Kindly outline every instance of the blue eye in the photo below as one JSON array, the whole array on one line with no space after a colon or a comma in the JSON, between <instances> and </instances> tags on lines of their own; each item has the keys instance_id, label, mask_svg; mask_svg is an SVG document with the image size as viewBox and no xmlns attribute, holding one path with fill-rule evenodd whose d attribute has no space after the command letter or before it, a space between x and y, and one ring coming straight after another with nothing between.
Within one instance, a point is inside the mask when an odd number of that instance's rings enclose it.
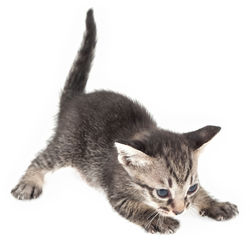
<instances>
[{"instance_id":1,"label":"blue eye","mask_svg":"<svg viewBox=\"0 0 250 250\"><path fill-rule=\"evenodd\" d=\"M169 192L167 189L157 189L156 191L158 196L162 198L166 198L168 196Z\"/></svg>"},{"instance_id":2,"label":"blue eye","mask_svg":"<svg viewBox=\"0 0 250 250\"><path fill-rule=\"evenodd\" d=\"M195 184L189 188L188 193L189 194L190 194L196 191L198 186L198 184Z\"/></svg>"}]
</instances>

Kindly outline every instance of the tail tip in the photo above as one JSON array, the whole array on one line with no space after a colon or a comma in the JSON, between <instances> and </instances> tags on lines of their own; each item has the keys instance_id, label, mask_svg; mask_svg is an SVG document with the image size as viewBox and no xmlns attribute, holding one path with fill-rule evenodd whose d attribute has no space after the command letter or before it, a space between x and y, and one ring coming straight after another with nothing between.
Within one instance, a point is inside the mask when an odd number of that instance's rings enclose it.
<instances>
[{"instance_id":1,"label":"tail tip","mask_svg":"<svg viewBox=\"0 0 250 250\"><path fill-rule=\"evenodd\" d=\"M94 13L93 9L91 7L87 12L86 23L87 29L90 30L95 30L95 22L93 13Z\"/></svg>"},{"instance_id":2,"label":"tail tip","mask_svg":"<svg viewBox=\"0 0 250 250\"><path fill-rule=\"evenodd\" d=\"M90 8L87 12L87 18L93 17L93 14L94 12L92 8Z\"/></svg>"}]
</instances>

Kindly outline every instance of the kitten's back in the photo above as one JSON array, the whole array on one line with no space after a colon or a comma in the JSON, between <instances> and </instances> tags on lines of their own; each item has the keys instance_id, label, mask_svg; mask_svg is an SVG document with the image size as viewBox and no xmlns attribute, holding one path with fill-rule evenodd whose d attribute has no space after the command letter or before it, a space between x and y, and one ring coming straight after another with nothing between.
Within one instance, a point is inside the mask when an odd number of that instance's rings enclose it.
<instances>
[{"instance_id":1,"label":"kitten's back","mask_svg":"<svg viewBox=\"0 0 250 250\"><path fill-rule=\"evenodd\" d=\"M77 96L69 102L63 113L58 121L58 130L64 130L70 128L73 126L78 133L83 133L93 139L100 141L102 139L113 144L114 140L125 139L144 129L149 129L155 127L156 125L152 118L143 106L127 97L123 95L109 91L96 91L91 93Z\"/></svg>"}]
</instances>

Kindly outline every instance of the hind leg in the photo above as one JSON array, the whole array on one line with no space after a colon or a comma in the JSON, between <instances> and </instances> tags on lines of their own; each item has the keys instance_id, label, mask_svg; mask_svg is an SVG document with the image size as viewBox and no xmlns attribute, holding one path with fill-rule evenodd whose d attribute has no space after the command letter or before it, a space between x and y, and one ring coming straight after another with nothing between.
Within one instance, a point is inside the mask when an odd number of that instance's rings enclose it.
<instances>
[{"instance_id":1,"label":"hind leg","mask_svg":"<svg viewBox=\"0 0 250 250\"><path fill-rule=\"evenodd\" d=\"M31 163L26 172L22 177L19 182L16 186L11 192L14 197L21 200L25 200L37 198L42 192L43 185L44 181L44 177L47 172L51 171L56 169L56 167L61 165L61 160L57 153L51 146L48 146L47 149L40 153Z\"/></svg>"}]
</instances>

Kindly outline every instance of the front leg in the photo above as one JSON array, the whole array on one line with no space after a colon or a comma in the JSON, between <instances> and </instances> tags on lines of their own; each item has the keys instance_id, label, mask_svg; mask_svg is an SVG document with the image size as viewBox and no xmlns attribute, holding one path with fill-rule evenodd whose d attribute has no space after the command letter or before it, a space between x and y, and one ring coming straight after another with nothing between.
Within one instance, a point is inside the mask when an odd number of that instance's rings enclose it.
<instances>
[{"instance_id":1,"label":"front leg","mask_svg":"<svg viewBox=\"0 0 250 250\"><path fill-rule=\"evenodd\" d=\"M220 202L213 198L209 196L209 195L201 186L200 188L197 192L192 198L192 204L198 209L200 214L203 216L207 216L214 219L218 221L226 220L230 219L235 216L239 213L238 210L237 206L231 203L227 202Z\"/></svg>"},{"instance_id":2,"label":"front leg","mask_svg":"<svg viewBox=\"0 0 250 250\"><path fill-rule=\"evenodd\" d=\"M34 199L40 196L43 187L44 179L45 174L50 171L54 170L63 164L63 158L60 156L56 147L52 142L48 147L35 158L31 163L26 172L22 177L19 182L11 192L14 197L21 200L25 200Z\"/></svg>"},{"instance_id":3,"label":"front leg","mask_svg":"<svg viewBox=\"0 0 250 250\"><path fill-rule=\"evenodd\" d=\"M130 221L135 223L143 227L147 232L154 233L173 233L177 230L179 226L179 222L176 220L169 217L166 217L161 215L154 209L140 202L129 200L125 198L126 199L114 200L110 200L111 204L116 211L121 215Z\"/></svg>"}]
</instances>

